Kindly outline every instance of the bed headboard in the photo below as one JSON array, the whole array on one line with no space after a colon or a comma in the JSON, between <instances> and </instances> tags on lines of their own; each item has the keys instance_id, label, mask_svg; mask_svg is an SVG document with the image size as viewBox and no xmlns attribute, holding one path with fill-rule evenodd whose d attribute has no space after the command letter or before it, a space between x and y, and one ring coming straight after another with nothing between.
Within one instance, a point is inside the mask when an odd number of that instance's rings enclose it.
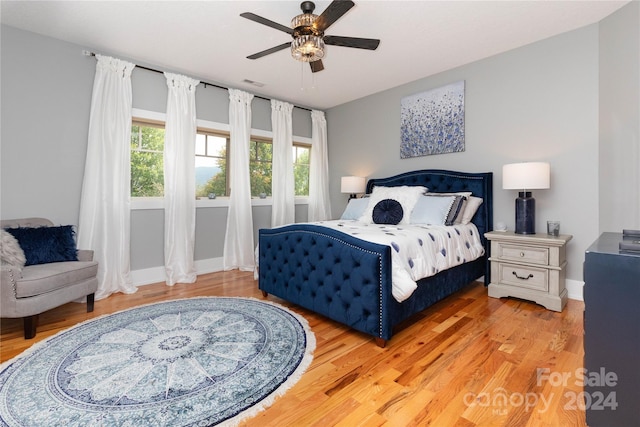
<instances>
[{"instance_id":1,"label":"bed headboard","mask_svg":"<svg viewBox=\"0 0 640 427\"><path fill-rule=\"evenodd\" d=\"M473 196L480 197L484 200L472 220L478 229L482 241L488 254L488 246L483 234L493 230L493 193L492 172L480 173L472 173L442 170L428 169L408 172L386 178L374 178L367 181L366 194L370 194L374 186L383 186L387 187L404 185L411 186L426 186L430 192L446 192L471 191Z\"/></svg>"}]
</instances>

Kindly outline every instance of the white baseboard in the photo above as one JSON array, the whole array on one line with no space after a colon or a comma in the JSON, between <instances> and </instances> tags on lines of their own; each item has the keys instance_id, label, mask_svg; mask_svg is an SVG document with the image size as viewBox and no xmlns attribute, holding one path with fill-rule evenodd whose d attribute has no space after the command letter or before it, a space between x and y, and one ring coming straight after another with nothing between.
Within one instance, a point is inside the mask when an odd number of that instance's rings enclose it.
<instances>
[{"instance_id":1,"label":"white baseboard","mask_svg":"<svg viewBox=\"0 0 640 427\"><path fill-rule=\"evenodd\" d=\"M573 300L584 301L583 292L584 282L576 280L566 279L565 281L565 285L568 294L568 298Z\"/></svg>"},{"instance_id":2,"label":"white baseboard","mask_svg":"<svg viewBox=\"0 0 640 427\"><path fill-rule=\"evenodd\" d=\"M164 266L159 266L146 269L134 270L131 271L131 277L133 285L140 286L157 283L165 282L166 278ZM223 271L223 257L210 259L200 260L195 261L196 272L198 275L210 273L219 271Z\"/></svg>"}]
</instances>

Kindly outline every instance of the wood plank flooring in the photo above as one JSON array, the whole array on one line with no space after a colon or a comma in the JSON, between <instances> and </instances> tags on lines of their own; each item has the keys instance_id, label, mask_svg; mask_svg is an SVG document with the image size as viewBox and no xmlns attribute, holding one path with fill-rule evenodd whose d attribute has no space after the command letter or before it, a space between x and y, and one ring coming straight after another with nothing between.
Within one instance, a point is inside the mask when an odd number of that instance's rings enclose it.
<instances>
[{"instance_id":1,"label":"wood plank flooring","mask_svg":"<svg viewBox=\"0 0 640 427\"><path fill-rule=\"evenodd\" d=\"M585 426L585 412L577 407L574 397L583 390L574 374L583 366L583 303L571 299L562 313L553 312L525 300L488 298L485 286L475 281L464 289L407 321L383 349L376 346L373 339L320 316L271 296L269 300L281 303L307 318L316 337L317 345L312 364L297 384L268 408L242 426L457 426L461 427L484 426ZM41 315L35 339L24 341L21 321L17 319L1 319L0 360L7 361L35 343L79 322L134 306L172 299L202 296L240 296L262 298L251 273L230 271L199 276L196 284L178 284L170 288L163 283L143 286L133 295L116 294L96 302L94 313L86 313L84 304L70 303ZM550 380L561 374L568 375L568 380L563 382Z\"/></svg>"}]
</instances>

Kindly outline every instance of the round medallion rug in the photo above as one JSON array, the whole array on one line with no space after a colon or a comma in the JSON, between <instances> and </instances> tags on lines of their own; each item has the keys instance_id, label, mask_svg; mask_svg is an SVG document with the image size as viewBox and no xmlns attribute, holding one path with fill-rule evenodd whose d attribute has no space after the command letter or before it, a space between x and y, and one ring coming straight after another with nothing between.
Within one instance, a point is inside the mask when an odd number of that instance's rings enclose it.
<instances>
[{"instance_id":1,"label":"round medallion rug","mask_svg":"<svg viewBox=\"0 0 640 427\"><path fill-rule=\"evenodd\" d=\"M294 384L311 363L316 340L304 318L277 304L250 298L207 297L177 300L137 307L84 322L35 345L24 353L0 366L0 425L17 426L194 426L234 425L246 417L253 416Z\"/></svg>"}]
</instances>

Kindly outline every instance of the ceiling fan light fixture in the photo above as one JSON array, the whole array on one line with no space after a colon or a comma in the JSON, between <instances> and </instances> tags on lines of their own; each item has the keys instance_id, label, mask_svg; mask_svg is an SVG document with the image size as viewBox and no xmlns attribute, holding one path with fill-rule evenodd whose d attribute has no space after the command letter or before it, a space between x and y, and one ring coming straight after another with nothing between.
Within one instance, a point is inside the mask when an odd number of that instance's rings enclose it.
<instances>
[{"instance_id":1,"label":"ceiling fan light fixture","mask_svg":"<svg viewBox=\"0 0 640 427\"><path fill-rule=\"evenodd\" d=\"M294 59L304 62L313 62L322 59L325 55L325 44L323 38L315 35L302 35L292 41L291 46L291 54Z\"/></svg>"},{"instance_id":2,"label":"ceiling fan light fixture","mask_svg":"<svg viewBox=\"0 0 640 427\"><path fill-rule=\"evenodd\" d=\"M313 14L316 5L311 1L304 1L299 5L303 13L296 16L292 19L289 27L270 20L250 12L241 13L240 16L266 26L279 30L292 36L293 41L284 43L248 56L247 59L254 60L278 52L287 48L291 48L291 56L297 61L310 63L311 72L315 73L324 70L322 59L325 55L325 44L345 47L375 50L378 46L381 40L354 37L332 36L325 36L325 31L354 6L354 2L350 0L333 0L320 15Z\"/></svg>"},{"instance_id":3,"label":"ceiling fan light fixture","mask_svg":"<svg viewBox=\"0 0 640 427\"><path fill-rule=\"evenodd\" d=\"M303 2L301 7L304 13L295 16L291 21L291 27L293 30L293 40L291 44L291 54L294 59L304 62L314 62L324 57L325 44L323 38L323 34L316 31L313 25L319 16L312 13L315 6L310 2Z\"/></svg>"}]
</instances>

